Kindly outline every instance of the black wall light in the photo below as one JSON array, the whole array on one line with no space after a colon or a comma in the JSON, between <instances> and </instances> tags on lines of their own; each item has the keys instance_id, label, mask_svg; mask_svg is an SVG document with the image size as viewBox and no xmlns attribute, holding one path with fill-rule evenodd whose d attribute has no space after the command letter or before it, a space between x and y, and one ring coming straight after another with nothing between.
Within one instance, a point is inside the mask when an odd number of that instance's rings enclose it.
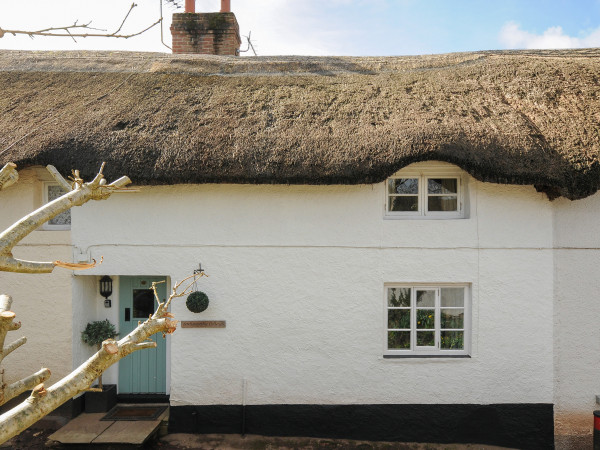
<instances>
[{"instance_id":1,"label":"black wall light","mask_svg":"<svg viewBox=\"0 0 600 450\"><path fill-rule=\"evenodd\" d=\"M107 298L112 294L112 279L108 276L106 275L101 278L99 283L100 285L100 293L105 299L104 304L107 308L111 307L111 300Z\"/></svg>"}]
</instances>

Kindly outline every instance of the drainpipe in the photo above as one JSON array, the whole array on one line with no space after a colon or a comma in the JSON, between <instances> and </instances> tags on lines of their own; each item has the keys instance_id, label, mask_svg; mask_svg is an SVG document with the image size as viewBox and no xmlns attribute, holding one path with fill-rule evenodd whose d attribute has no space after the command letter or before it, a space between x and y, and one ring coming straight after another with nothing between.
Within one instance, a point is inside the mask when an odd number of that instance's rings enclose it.
<instances>
[{"instance_id":1,"label":"drainpipe","mask_svg":"<svg viewBox=\"0 0 600 450\"><path fill-rule=\"evenodd\" d=\"M195 0L185 0L185 13L195 13Z\"/></svg>"},{"instance_id":2,"label":"drainpipe","mask_svg":"<svg viewBox=\"0 0 600 450\"><path fill-rule=\"evenodd\" d=\"M593 449L596 450L600 450L600 410L597 410L593 412L594 417L593 438Z\"/></svg>"}]
</instances>

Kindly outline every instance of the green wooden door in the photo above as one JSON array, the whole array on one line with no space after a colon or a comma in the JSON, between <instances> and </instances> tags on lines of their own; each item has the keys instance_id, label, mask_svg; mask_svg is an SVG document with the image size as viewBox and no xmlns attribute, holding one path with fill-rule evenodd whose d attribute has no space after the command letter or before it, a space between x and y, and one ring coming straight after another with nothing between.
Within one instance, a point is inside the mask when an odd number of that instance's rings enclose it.
<instances>
[{"instance_id":1,"label":"green wooden door","mask_svg":"<svg viewBox=\"0 0 600 450\"><path fill-rule=\"evenodd\" d=\"M166 341L159 332L150 338L158 344L156 348L138 350L119 361L119 380L118 389L119 393L166 393ZM139 321L144 321L153 313L157 305L151 287L152 281L163 281L167 277L135 277L121 276L120 280L119 297L120 318L119 323L119 338L124 337L136 327ZM157 286L161 300L165 298L166 288L166 283L162 283Z\"/></svg>"}]
</instances>

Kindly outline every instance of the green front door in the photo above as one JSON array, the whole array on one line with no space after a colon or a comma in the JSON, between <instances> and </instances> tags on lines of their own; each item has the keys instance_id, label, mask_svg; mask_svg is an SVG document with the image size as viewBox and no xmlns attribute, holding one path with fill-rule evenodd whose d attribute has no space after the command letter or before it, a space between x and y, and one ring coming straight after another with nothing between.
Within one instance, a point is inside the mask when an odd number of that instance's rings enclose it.
<instances>
[{"instance_id":1,"label":"green front door","mask_svg":"<svg viewBox=\"0 0 600 450\"><path fill-rule=\"evenodd\" d=\"M136 351L119 361L119 380L118 389L119 393L166 393L166 341L160 333L154 335L150 338L157 343L157 347ZM153 281L164 281L167 277L140 277L120 276L119 299L120 316L119 325L119 338L123 337L129 333L141 322L147 319L154 311L157 305L151 287ZM159 296L163 301L166 291L166 283L162 283L157 286Z\"/></svg>"}]
</instances>

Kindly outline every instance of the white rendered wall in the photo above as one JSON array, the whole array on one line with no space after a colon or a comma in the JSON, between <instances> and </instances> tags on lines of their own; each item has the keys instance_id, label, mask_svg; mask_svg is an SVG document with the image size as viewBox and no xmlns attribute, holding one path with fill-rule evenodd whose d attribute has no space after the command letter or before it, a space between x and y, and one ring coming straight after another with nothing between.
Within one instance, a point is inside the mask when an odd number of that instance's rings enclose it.
<instances>
[{"instance_id":1,"label":"white rendered wall","mask_svg":"<svg viewBox=\"0 0 600 450\"><path fill-rule=\"evenodd\" d=\"M71 342L72 328L71 305L71 271L58 268L53 273L37 275L0 272L0 292L14 297L12 309L16 314L16 320L22 323L21 329L8 334L7 344L25 335L29 339L25 345L6 358L3 363L6 382L14 381L36 372L42 367L48 367L52 373L50 384L70 372L72 363ZM3 230L25 215L42 205L43 182L52 180L45 168L20 170L18 183L0 192L0 226ZM14 255L23 259L45 261L61 260L71 261L70 231L35 231L22 241L14 250Z\"/></svg>"},{"instance_id":2,"label":"white rendered wall","mask_svg":"<svg viewBox=\"0 0 600 450\"><path fill-rule=\"evenodd\" d=\"M200 261L210 277L201 279L199 288L210 297L210 308L202 314L189 313L183 299L172 304L177 320L227 320L226 329L178 329L172 338L171 367L171 404L241 404L243 379L248 380L247 404L450 403L551 403L553 399L553 236L551 203L533 188L488 184L469 179L469 218L458 220L383 220L384 184L355 186L287 186L201 185L142 187L139 193L115 195L106 202L89 203L74 211L73 241L77 251L95 258L104 257L104 263L90 274L169 275L174 282L192 273ZM384 286L386 282L471 283L473 310L472 358L465 359L384 359Z\"/></svg>"},{"instance_id":3,"label":"white rendered wall","mask_svg":"<svg viewBox=\"0 0 600 450\"><path fill-rule=\"evenodd\" d=\"M95 353L97 349L86 344L84 344L81 338L81 334L89 322L108 319L113 324L118 332L118 326L119 322L118 311L119 299L118 295L119 289L119 280L118 276L113 276L113 293L110 297L113 305L109 308L104 307L104 298L99 293L99 276L87 275L87 270L78 275L73 278L73 298L78 299L73 304L73 334L72 338L73 356L73 368L77 367ZM103 373L103 384L118 384L118 365L113 365Z\"/></svg>"},{"instance_id":4,"label":"white rendered wall","mask_svg":"<svg viewBox=\"0 0 600 450\"><path fill-rule=\"evenodd\" d=\"M598 323L600 316L600 193L585 199L571 202L563 199L555 201L555 321L554 357L555 361L555 394L556 428L557 434L588 434L592 432L593 417L592 412L599 408L594 397L600 394L600 327Z\"/></svg>"}]
</instances>

